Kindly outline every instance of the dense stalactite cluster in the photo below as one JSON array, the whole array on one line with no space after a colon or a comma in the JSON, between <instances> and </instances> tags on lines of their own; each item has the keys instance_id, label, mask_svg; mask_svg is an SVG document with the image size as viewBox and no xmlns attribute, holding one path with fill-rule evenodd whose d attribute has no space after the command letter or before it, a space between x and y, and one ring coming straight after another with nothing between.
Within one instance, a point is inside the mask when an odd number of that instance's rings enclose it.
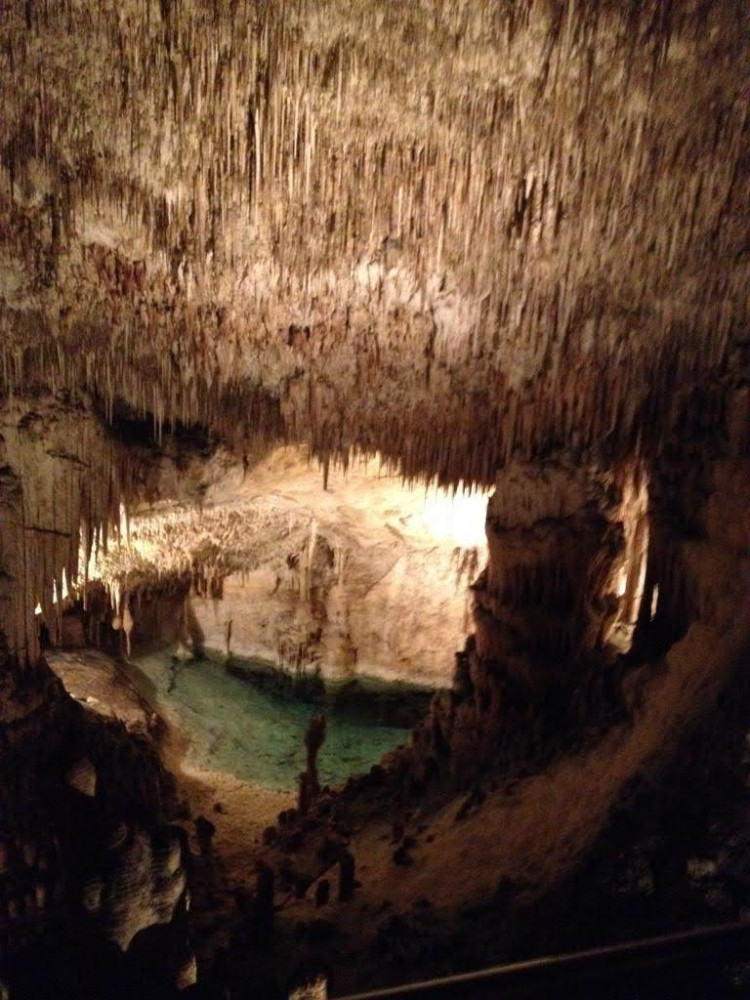
<instances>
[{"instance_id":1,"label":"dense stalactite cluster","mask_svg":"<svg viewBox=\"0 0 750 1000\"><path fill-rule=\"evenodd\" d=\"M105 428L86 397L61 392L56 395L40 394L9 399L0 411L0 603L0 629L5 635L11 651L23 663L32 664L39 653L39 620L35 619L35 608L53 640L57 639L65 599L76 590L85 590L90 568L106 556L112 542L120 543L127 537L128 511L160 488L160 477L172 481L160 467L176 462L146 448L127 448ZM186 466L185 477L189 484L189 471Z\"/></svg>"},{"instance_id":2,"label":"dense stalactite cluster","mask_svg":"<svg viewBox=\"0 0 750 1000\"><path fill-rule=\"evenodd\" d=\"M748 317L748 267L740 209L747 191L747 96L735 67L742 62L747 13L740 3L622 4L525 0L521 3L350 4L341 1L203 5L141 0L87 8L56 0L6 7L1 20L0 75L7 101L2 162L2 384L87 384L108 404L121 397L156 420L192 419L224 427L234 438L280 433L310 440L322 458L378 447L411 474L492 482L496 467L515 452L527 456L552 441L601 442L631 450L657 438L675 385L721 375ZM69 44L83 30L87 45Z\"/></svg>"},{"instance_id":3,"label":"dense stalactite cluster","mask_svg":"<svg viewBox=\"0 0 750 1000\"><path fill-rule=\"evenodd\" d=\"M85 555L81 572L97 545L106 546L109 532L120 527L120 504L127 494L125 464L91 412L74 403L41 398L33 401L5 407L0 416L0 442L8 481L15 484L2 498L3 536L0 557L5 574L0 612L0 629L5 632L12 652L23 662L33 663L38 654L38 626L34 619L34 609L39 606L50 629L55 631L65 591L78 577L81 539Z\"/></svg>"},{"instance_id":4,"label":"dense stalactite cluster","mask_svg":"<svg viewBox=\"0 0 750 1000\"><path fill-rule=\"evenodd\" d=\"M258 498L233 509L218 507L205 510L177 510L138 517L127 540L102 555L92 568L94 577L101 579L112 592L115 605L120 608L123 594L138 591L138 587L189 579L197 594L220 597L222 580L231 572L249 572L265 564L284 576L286 585L302 593L309 588L310 554L315 547L314 519L308 511L278 510L278 504L271 499Z\"/></svg>"}]
</instances>

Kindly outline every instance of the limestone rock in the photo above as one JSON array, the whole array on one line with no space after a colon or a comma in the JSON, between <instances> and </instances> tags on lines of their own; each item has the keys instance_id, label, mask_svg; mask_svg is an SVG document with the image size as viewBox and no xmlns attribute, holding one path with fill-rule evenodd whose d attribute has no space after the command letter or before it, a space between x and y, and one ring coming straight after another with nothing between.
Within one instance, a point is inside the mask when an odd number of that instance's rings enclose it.
<instances>
[{"instance_id":1,"label":"limestone rock","mask_svg":"<svg viewBox=\"0 0 750 1000\"><path fill-rule=\"evenodd\" d=\"M96 795L97 783L97 771L89 758L84 757L74 763L68 771L67 776L68 785L85 795L92 798Z\"/></svg>"}]
</instances>

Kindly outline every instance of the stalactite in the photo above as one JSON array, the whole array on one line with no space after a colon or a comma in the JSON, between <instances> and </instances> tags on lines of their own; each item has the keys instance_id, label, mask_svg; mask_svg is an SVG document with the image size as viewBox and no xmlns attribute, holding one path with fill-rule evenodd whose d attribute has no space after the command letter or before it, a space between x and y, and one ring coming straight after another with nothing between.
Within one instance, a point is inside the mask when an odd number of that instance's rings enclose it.
<instances>
[{"instance_id":1,"label":"stalactite","mask_svg":"<svg viewBox=\"0 0 750 1000\"><path fill-rule=\"evenodd\" d=\"M109 525L118 538L122 506L130 502L132 490L121 455L93 413L69 399L45 397L7 403L0 413L0 434L3 438L5 457L19 484L12 506L17 521L8 527L18 549L4 568L12 581L10 603L13 622L0 621L0 629L8 635L10 648L22 662L33 663L38 655L38 630L33 611L38 606L53 640L59 635L63 608L70 592L79 590L88 578L97 554L105 552Z\"/></svg>"},{"instance_id":2,"label":"stalactite","mask_svg":"<svg viewBox=\"0 0 750 1000\"><path fill-rule=\"evenodd\" d=\"M509 5L441 3L429 19L416 4L402 4L383 21L378 6L300 2L186 8L166 26L154 0L139 0L135 12L86 12L89 47L59 46L82 13L55 5L31 22L42 45L28 45L23 10L10 10L1 27L0 78L12 101L0 174L1 240L16 276L1 316L0 376L6 396L19 386L89 387L112 416L117 400L152 415L157 432L176 421L207 423L230 435L307 439L327 463L352 448L387 453L407 476L490 484L497 468L516 454L530 458L558 439L575 440L580 448L605 439L616 457L656 446L675 386L722 372L734 341L747 325L748 265L737 220L746 176L747 99L731 71L704 85L702 65L741 61L743 40L727 10L698 13L689 5L666 21L653 0L634 10L571 2L561 22L538 0ZM46 189L43 211L24 191ZM706 246L722 267L704 267Z\"/></svg>"}]
</instances>

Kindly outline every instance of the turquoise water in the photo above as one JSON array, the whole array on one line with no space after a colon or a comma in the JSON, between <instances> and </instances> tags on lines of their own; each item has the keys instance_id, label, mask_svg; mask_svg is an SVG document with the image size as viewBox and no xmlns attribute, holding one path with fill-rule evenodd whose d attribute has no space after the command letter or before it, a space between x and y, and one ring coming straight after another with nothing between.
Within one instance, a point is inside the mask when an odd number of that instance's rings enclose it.
<instances>
[{"instance_id":1,"label":"turquoise water","mask_svg":"<svg viewBox=\"0 0 750 1000\"><path fill-rule=\"evenodd\" d=\"M353 774L366 772L383 754L409 741L411 728L405 721L400 724L383 723L383 716L393 716L394 712L378 710L378 696L370 700L374 710L369 711L367 698L345 706L330 700L325 704L311 704L262 687L228 673L223 663L207 660L189 661L173 669L170 651L134 659L135 681L162 715L189 740L186 763L192 767L224 773L267 788L282 790L296 790L298 774L305 768L304 734L311 715L323 710L327 717L327 736L319 757L319 770L322 784L338 784ZM382 695L386 686L379 685L378 695Z\"/></svg>"}]
</instances>

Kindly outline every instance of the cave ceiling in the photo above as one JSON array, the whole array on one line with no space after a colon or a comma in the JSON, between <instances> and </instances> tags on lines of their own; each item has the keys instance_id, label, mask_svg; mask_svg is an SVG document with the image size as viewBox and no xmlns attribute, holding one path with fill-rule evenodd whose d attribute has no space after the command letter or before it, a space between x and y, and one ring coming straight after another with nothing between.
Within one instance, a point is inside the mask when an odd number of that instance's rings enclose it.
<instances>
[{"instance_id":1,"label":"cave ceiling","mask_svg":"<svg viewBox=\"0 0 750 1000\"><path fill-rule=\"evenodd\" d=\"M537 455L562 444L583 450L595 443L612 457L654 448L671 422L674 400L738 381L748 326L748 8L743 2L554 0L182 0L24 0L0 8L0 392L73 389L89 393L110 416L119 405L164 423L203 423L244 449L261 438L307 442L323 460L378 449L410 475L488 483L510 455Z\"/></svg>"}]
</instances>

